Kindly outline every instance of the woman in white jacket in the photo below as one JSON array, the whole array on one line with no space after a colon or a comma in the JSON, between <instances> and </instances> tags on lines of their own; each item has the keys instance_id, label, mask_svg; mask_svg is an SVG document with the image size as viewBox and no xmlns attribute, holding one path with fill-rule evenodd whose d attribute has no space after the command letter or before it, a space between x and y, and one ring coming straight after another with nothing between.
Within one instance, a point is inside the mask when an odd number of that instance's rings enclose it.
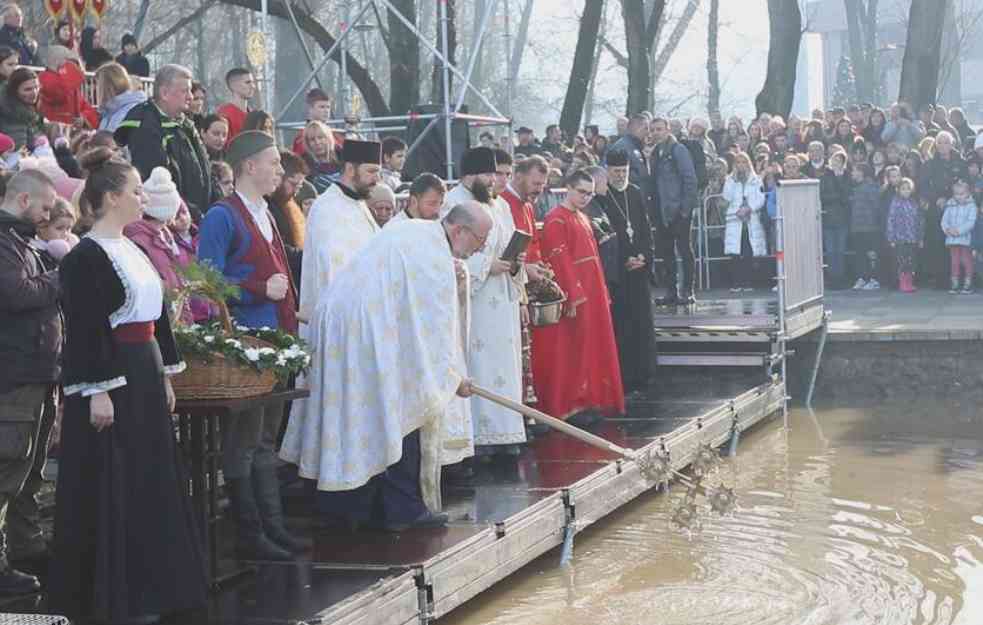
<instances>
[{"instance_id":1,"label":"woman in white jacket","mask_svg":"<svg viewBox=\"0 0 983 625\"><path fill-rule=\"evenodd\" d=\"M746 153L740 152L734 158L732 174L727 177L722 193L727 204L725 239L725 254L733 257L733 287L731 292L752 291L751 284L753 276L754 258L767 256L766 236L761 217L766 198L762 188L762 181L754 172L750 158Z\"/></svg>"}]
</instances>

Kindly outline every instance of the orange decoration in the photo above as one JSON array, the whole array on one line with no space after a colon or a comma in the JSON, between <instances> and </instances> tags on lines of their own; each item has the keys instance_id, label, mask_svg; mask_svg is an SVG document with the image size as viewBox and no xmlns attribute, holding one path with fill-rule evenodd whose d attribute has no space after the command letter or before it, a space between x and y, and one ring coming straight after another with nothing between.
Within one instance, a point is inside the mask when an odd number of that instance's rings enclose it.
<instances>
[{"instance_id":1,"label":"orange decoration","mask_svg":"<svg viewBox=\"0 0 983 625\"><path fill-rule=\"evenodd\" d=\"M59 19L63 14L67 7L66 0L44 0L44 6L47 12L52 19L55 20Z\"/></svg>"},{"instance_id":2,"label":"orange decoration","mask_svg":"<svg viewBox=\"0 0 983 625\"><path fill-rule=\"evenodd\" d=\"M101 20L109 6L109 0L88 0L89 9L91 13Z\"/></svg>"},{"instance_id":3,"label":"orange decoration","mask_svg":"<svg viewBox=\"0 0 983 625\"><path fill-rule=\"evenodd\" d=\"M68 6L71 16L77 23L81 23L84 19L88 4L87 0L68 0Z\"/></svg>"}]
</instances>

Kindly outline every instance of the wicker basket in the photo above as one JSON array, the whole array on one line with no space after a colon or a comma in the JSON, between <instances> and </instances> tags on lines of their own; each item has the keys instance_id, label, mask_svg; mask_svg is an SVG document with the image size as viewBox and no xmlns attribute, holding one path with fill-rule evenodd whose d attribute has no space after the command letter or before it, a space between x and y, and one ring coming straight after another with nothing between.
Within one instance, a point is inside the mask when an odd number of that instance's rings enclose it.
<instances>
[{"instance_id":1,"label":"wicker basket","mask_svg":"<svg viewBox=\"0 0 983 625\"><path fill-rule=\"evenodd\" d=\"M228 399L250 397L266 394L273 390L278 380L272 371L258 371L240 362L227 360L222 354L213 354L208 361L193 357L184 358L187 366L183 372L170 378L177 399L182 400ZM246 346L255 348L274 347L270 343L251 336L237 337ZM232 333L231 317L225 304L219 303L220 318L227 332Z\"/></svg>"}]
</instances>

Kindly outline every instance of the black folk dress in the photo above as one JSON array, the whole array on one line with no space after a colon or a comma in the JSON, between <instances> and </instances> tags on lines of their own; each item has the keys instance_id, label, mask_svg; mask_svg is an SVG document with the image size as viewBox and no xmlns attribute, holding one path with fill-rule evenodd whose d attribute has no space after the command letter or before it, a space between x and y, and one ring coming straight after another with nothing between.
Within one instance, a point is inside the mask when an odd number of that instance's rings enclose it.
<instances>
[{"instance_id":1,"label":"black folk dress","mask_svg":"<svg viewBox=\"0 0 983 625\"><path fill-rule=\"evenodd\" d=\"M191 511L187 480L166 401L164 375L182 370L162 295L160 279L144 255L128 239L83 239L60 266L67 331L64 373L65 403L56 504L54 550L49 598L52 611L74 617L116 623L151 614L168 614L204 606L207 596L207 585L200 542ZM114 424L98 432L90 423L89 396L108 390L114 407Z\"/></svg>"}]
</instances>

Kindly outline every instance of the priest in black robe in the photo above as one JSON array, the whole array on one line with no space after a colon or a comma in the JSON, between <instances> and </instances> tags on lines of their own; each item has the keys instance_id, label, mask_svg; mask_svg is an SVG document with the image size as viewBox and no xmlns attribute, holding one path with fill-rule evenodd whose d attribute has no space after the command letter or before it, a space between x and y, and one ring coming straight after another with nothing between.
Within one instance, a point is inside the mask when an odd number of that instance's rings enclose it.
<instances>
[{"instance_id":1,"label":"priest in black robe","mask_svg":"<svg viewBox=\"0 0 983 625\"><path fill-rule=\"evenodd\" d=\"M627 153L620 151L607 154L607 189L600 201L617 236L618 261L615 265L618 276L612 281L614 288L609 290L612 301L612 313L621 366L624 388L628 393L645 390L651 377L655 344L649 275L651 263L654 257L654 243L642 193L639 187L629 182L629 165Z\"/></svg>"}]
</instances>

